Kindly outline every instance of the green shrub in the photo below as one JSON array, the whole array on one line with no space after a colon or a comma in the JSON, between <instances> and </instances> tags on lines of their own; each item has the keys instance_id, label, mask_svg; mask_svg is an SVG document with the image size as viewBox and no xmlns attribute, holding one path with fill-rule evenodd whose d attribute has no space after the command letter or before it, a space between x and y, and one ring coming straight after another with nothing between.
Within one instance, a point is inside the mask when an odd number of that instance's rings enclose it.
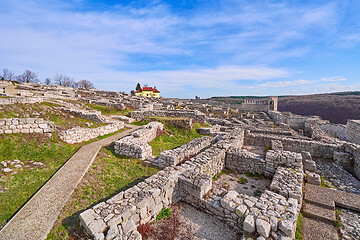
<instances>
[{"instance_id":1,"label":"green shrub","mask_svg":"<svg viewBox=\"0 0 360 240\"><path fill-rule=\"evenodd\" d=\"M160 220L165 218L169 218L170 217L172 213L170 209L171 208L165 208L163 207L161 211L159 213L156 218L156 220Z\"/></svg>"},{"instance_id":2,"label":"green shrub","mask_svg":"<svg viewBox=\"0 0 360 240\"><path fill-rule=\"evenodd\" d=\"M255 198L256 197L260 197L262 193L262 191L258 190L257 189L254 193Z\"/></svg>"},{"instance_id":3,"label":"green shrub","mask_svg":"<svg viewBox=\"0 0 360 240\"><path fill-rule=\"evenodd\" d=\"M342 227L341 220L340 219L336 219L334 222L335 227L340 228Z\"/></svg>"},{"instance_id":4,"label":"green shrub","mask_svg":"<svg viewBox=\"0 0 360 240\"><path fill-rule=\"evenodd\" d=\"M248 182L248 180L246 178L242 177L239 178L239 183L242 184L244 184Z\"/></svg>"},{"instance_id":5,"label":"green shrub","mask_svg":"<svg viewBox=\"0 0 360 240\"><path fill-rule=\"evenodd\" d=\"M266 145L266 152L270 150L272 150L272 149L271 145Z\"/></svg>"}]
</instances>

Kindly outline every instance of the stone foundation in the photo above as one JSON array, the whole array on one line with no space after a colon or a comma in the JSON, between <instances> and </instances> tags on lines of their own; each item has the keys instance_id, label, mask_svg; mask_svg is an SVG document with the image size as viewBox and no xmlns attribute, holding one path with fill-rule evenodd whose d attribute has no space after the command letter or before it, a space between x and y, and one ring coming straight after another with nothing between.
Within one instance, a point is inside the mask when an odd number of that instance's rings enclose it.
<instances>
[{"instance_id":1,"label":"stone foundation","mask_svg":"<svg viewBox=\"0 0 360 240\"><path fill-rule=\"evenodd\" d=\"M214 138L206 136L205 137L201 137L194 140L178 148L170 150L167 150L161 153L160 154L155 164L161 167L173 166L177 165L182 161L187 158L191 157L197 154L206 147L207 147L211 144L214 139Z\"/></svg>"},{"instance_id":2,"label":"stone foundation","mask_svg":"<svg viewBox=\"0 0 360 240\"><path fill-rule=\"evenodd\" d=\"M0 98L0 105L18 104L30 104L43 102L43 98L35 98L19 97L15 97L13 98Z\"/></svg>"},{"instance_id":3,"label":"stone foundation","mask_svg":"<svg viewBox=\"0 0 360 240\"><path fill-rule=\"evenodd\" d=\"M131 118L138 120L153 116L154 117L173 117L190 118L197 122L205 122L206 120L206 115L203 113L199 111L195 110L178 110L170 111L162 110L158 110L156 111L135 111L131 112Z\"/></svg>"},{"instance_id":4,"label":"stone foundation","mask_svg":"<svg viewBox=\"0 0 360 240\"><path fill-rule=\"evenodd\" d=\"M44 119L40 118L2 118L4 119L0 119L0 134L3 133L7 134L16 133L48 133L53 131L53 129L54 123L50 121L45 121Z\"/></svg>"},{"instance_id":5,"label":"stone foundation","mask_svg":"<svg viewBox=\"0 0 360 240\"><path fill-rule=\"evenodd\" d=\"M142 159L146 159L152 156L152 148L148 143L154 139L158 135L158 131L162 131L164 128L164 124L157 122L151 122L135 131L129 136L123 138L115 142L114 148L116 153L120 155L128 156L137 158Z\"/></svg>"},{"instance_id":6,"label":"stone foundation","mask_svg":"<svg viewBox=\"0 0 360 240\"><path fill-rule=\"evenodd\" d=\"M67 130L63 130L59 132L59 136L62 141L72 144L91 140L104 135L115 132L125 127L123 122L117 122L115 123L109 124L105 126L103 126L96 128L87 128L75 127Z\"/></svg>"}]
</instances>

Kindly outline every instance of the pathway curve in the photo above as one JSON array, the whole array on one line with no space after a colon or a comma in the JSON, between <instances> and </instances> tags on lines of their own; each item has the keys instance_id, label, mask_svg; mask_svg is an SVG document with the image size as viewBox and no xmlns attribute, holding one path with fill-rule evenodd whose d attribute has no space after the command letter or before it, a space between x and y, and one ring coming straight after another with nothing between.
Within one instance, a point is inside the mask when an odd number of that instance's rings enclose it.
<instances>
[{"instance_id":1,"label":"pathway curve","mask_svg":"<svg viewBox=\"0 0 360 240\"><path fill-rule=\"evenodd\" d=\"M24 240L22 239L34 240L45 239L51 229L62 209L70 197L74 190L85 174L95 158L101 147L108 145L138 128L140 126L128 125L124 125L130 129L98 141L91 143L80 148L38 191L12 218L0 231L0 239L9 240Z\"/></svg>"}]
</instances>

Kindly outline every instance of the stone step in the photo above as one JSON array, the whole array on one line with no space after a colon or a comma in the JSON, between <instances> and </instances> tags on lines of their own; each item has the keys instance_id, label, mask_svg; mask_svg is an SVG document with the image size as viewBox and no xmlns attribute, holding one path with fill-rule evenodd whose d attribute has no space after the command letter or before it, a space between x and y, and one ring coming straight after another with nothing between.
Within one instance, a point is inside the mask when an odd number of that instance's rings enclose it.
<instances>
[{"instance_id":1,"label":"stone step","mask_svg":"<svg viewBox=\"0 0 360 240\"><path fill-rule=\"evenodd\" d=\"M335 211L331 209L325 208L317 204L306 202L306 204L304 206L303 215L306 216L310 218L314 218L325 222L331 224L333 224L335 219Z\"/></svg>"}]
</instances>

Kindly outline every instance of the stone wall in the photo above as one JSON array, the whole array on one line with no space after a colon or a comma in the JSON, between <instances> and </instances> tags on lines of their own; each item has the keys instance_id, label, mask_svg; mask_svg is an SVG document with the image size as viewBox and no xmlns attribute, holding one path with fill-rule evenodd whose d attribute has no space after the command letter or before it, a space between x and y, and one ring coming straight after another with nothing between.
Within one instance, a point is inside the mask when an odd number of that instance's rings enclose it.
<instances>
[{"instance_id":1,"label":"stone wall","mask_svg":"<svg viewBox=\"0 0 360 240\"><path fill-rule=\"evenodd\" d=\"M78 109L68 108L60 107L58 108L64 111L77 116L81 118L90 120L91 121L103 124L108 122L106 118L103 116L102 115L100 111L92 110L94 111L89 111Z\"/></svg>"},{"instance_id":2,"label":"stone wall","mask_svg":"<svg viewBox=\"0 0 360 240\"><path fill-rule=\"evenodd\" d=\"M265 159L263 155L256 154L243 149L237 148L239 149L232 149L226 153L225 164L225 168L226 168L240 172L249 172L258 173L267 176L273 176L280 165L296 169L302 168L302 157L300 153L278 150L271 150L267 151Z\"/></svg>"},{"instance_id":3,"label":"stone wall","mask_svg":"<svg viewBox=\"0 0 360 240\"><path fill-rule=\"evenodd\" d=\"M206 120L206 115L203 113L199 111L195 110L177 110L171 111L161 110L157 110L155 111L135 111L131 112L131 117L137 120L139 120L144 119L144 118L153 116L156 117L184 117L191 118L195 121L198 122L205 122Z\"/></svg>"},{"instance_id":4,"label":"stone wall","mask_svg":"<svg viewBox=\"0 0 360 240\"><path fill-rule=\"evenodd\" d=\"M164 124L157 122L151 122L146 125L135 131L129 136L123 138L115 142L114 148L116 153L120 155L129 156L141 159L146 159L152 156L152 148L148 143L154 139L157 135L158 131L164 130Z\"/></svg>"},{"instance_id":5,"label":"stone wall","mask_svg":"<svg viewBox=\"0 0 360 240\"><path fill-rule=\"evenodd\" d=\"M267 145L271 145L271 140L278 140L282 142L284 150L297 152L299 153L303 151L308 151L314 157L318 157L328 159L333 159L333 152L338 151L342 152L344 150L342 146L337 144L329 144L316 141L290 138L271 135L258 134L246 132L245 137L245 145L261 146L265 148Z\"/></svg>"},{"instance_id":6,"label":"stone wall","mask_svg":"<svg viewBox=\"0 0 360 240\"><path fill-rule=\"evenodd\" d=\"M350 118L347 122L346 126L346 130L347 136L351 142L358 144L360 144L360 120L350 120Z\"/></svg>"},{"instance_id":7,"label":"stone wall","mask_svg":"<svg viewBox=\"0 0 360 240\"><path fill-rule=\"evenodd\" d=\"M326 133L331 136L335 138L337 138L343 141L346 141L348 138L346 132L346 125L340 124L325 123L321 124L318 124L319 128L320 128Z\"/></svg>"},{"instance_id":8,"label":"stone wall","mask_svg":"<svg viewBox=\"0 0 360 240\"><path fill-rule=\"evenodd\" d=\"M47 121L41 118L3 118L1 119L0 120L0 133L10 134L13 133L45 133L52 132L53 130L53 126L54 126L53 122Z\"/></svg>"},{"instance_id":9,"label":"stone wall","mask_svg":"<svg viewBox=\"0 0 360 240\"><path fill-rule=\"evenodd\" d=\"M196 139L182 146L175 149L169 150L167 150L161 153L157 159L156 164L157 165L161 167L173 166L177 165L182 161L197 154L206 147L207 147L213 142L214 138L206 136L204 136Z\"/></svg>"},{"instance_id":10,"label":"stone wall","mask_svg":"<svg viewBox=\"0 0 360 240\"><path fill-rule=\"evenodd\" d=\"M124 127L124 123L119 121L119 122L112 123L107 125L96 128L87 128L75 127L67 130L63 130L59 132L59 136L62 141L72 144L91 140L92 139L111 133L115 132L123 128Z\"/></svg>"},{"instance_id":11,"label":"stone wall","mask_svg":"<svg viewBox=\"0 0 360 240\"><path fill-rule=\"evenodd\" d=\"M167 207L180 201L184 201L204 210L218 218L225 220L229 225L235 228L241 228L250 233L257 233L266 238L270 236L276 239L287 237L294 238L296 222L301 206L296 199L291 198L289 193L285 197L271 191L266 191L258 198L230 191L224 196L207 197L206 193L212 188L212 177L216 172L220 172L224 165L225 151L235 147L241 147L243 130L237 129L218 138L219 141L195 157L176 167L168 167L133 187L117 194L105 202L101 202L80 214L81 225L96 239L112 239L116 237L123 239L141 239L140 233L136 230L138 225L153 220L163 207ZM291 182L285 184L291 186Z\"/></svg>"},{"instance_id":12,"label":"stone wall","mask_svg":"<svg viewBox=\"0 0 360 240\"><path fill-rule=\"evenodd\" d=\"M19 97L15 97L13 98L0 98L0 105L18 104L29 104L43 102L43 98L33 98Z\"/></svg>"},{"instance_id":13,"label":"stone wall","mask_svg":"<svg viewBox=\"0 0 360 240\"><path fill-rule=\"evenodd\" d=\"M263 155L256 154L243 149L237 148L236 149L232 149L226 153L225 164L225 168L237 171L238 172L250 172L264 174L265 170L265 160Z\"/></svg>"}]
</instances>

